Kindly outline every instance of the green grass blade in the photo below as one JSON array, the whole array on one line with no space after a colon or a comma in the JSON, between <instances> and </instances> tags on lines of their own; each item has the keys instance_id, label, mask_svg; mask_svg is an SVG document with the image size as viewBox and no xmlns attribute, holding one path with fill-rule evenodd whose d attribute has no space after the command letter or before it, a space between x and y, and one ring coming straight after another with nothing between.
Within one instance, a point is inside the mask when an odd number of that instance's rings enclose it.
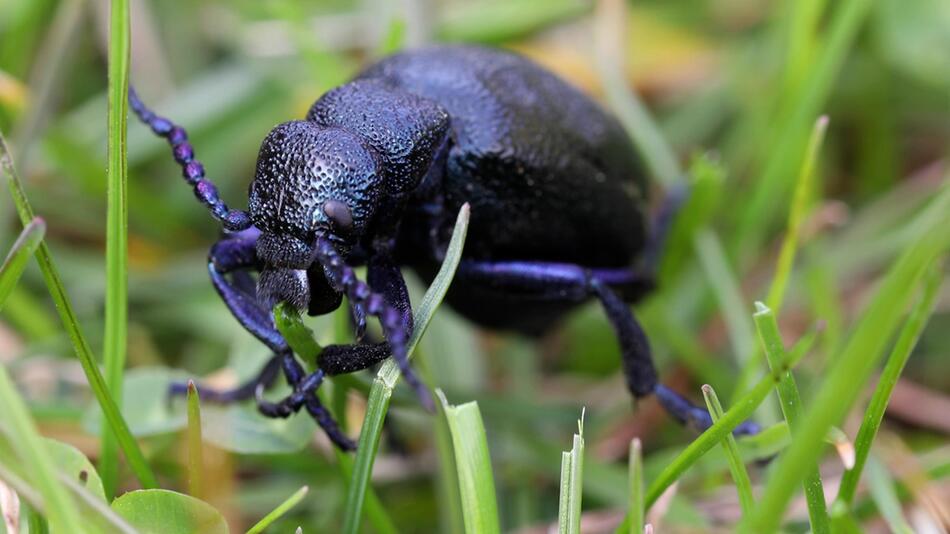
<instances>
[{"instance_id":1,"label":"green grass blade","mask_svg":"<svg viewBox=\"0 0 950 534\"><path fill-rule=\"evenodd\" d=\"M204 497L203 472L204 466L199 393L193 381L189 380L187 386L187 440L188 444L187 451L188 480L189 494L199 499Z\"/></svg>"},{"instance_id":2,"label":"green grass blade","mask_svg":"<svg viewBox=\"0 0 950 534\"><path fill-rule=\"evenodd\" d=\"M726 453L732 475L737 491L741 508L744 516L750 512L754 504L751 483L748 473L740 455L735 438L731 433L727 433L725 439L721 442ZM722 406L713 388L708 384L702 386L703 395L709 412L714 423L721 419L724 413Z\"/></svg>"},{"instance_id":3,"label":"green grass blade","mask_svg":"<svg viewBox=\"0 0 950 534\"><path fill-rule=\"evenodd\" d=\"M301 502L307 494L309 490L309 486L303 486L248 530L246 534L258 534L263 532L275 521L285 514L292 508Z\"/></svg>"},{"instance_id":4,"label":"green grass blade","mask_svg":"<svg viewBox=\"0 0 950 534\"><path fill-rule=\"evenodd\" d=\"M828 124L828 116L822 116L816 122L809 142L796 185L791 208L789 214L786 231L776 266L776 271L766 301L769 307L777 312L781 310L784 295L797 251L800 230L813 189L814 171L819 151L821 147Z\"/></svg>"},{"instance_id":5,"label":"green grass blade","mask_svg":"<svg viewBox=\"0 0 950 534\"><path fill-rule=\"evenodd\" d=\"M277 328L297 355L301 355L307 365L311 365L316 362L319 355L323 349L315 339L312 332L302 321L298 312L285 304L281 304L274 308L274 317ZM397 532L394 523L371 487L366 487L365 514L377 532L384 534ZM353 458L346 454L336 450L339 468L345 484L349 482L353 469ZM342 401L333 403L338 404L340 409L334 410L341 428L345 428L345 423L341 415L345 413L345 399L333 399ZM327 405L325 391L321 388L317 393L323 403ZM334 383L334 395L343 390L342 384ZM338 328L342 330L348 328L348 321ZM344 339L341 334L337 339Z\"/></svg>"},{"instance_id":6,"label":"green grass blade","mask_svg":"<svg viewBox=\"0 0 950 534\"><path fill-rule=\"evenodd\" d=\"M18 237L0 268L0 310L2 310L5 303L18 282L29 260L41 243L45 234L45 222L40 218L34 218L23 230Z\"/></svg>"},{"instance_id":7,"label":"green grass blade","mask_svg":"<svg viewBox=\"0 0 950 534\"><path fill-rule=\"evenodd\" d=\"M914 292L914 288L930 263L950 245L950 187L944 186L933 201L914 221L912 229L915 238L888 271L863 317L815 397L798 430L794 432L792 442L777 464L767 487L753 514L740 526L746 532L770 532L777 529L789 500L805 473L815 466L822 450L816 443L821 443L830 427L841 421L867 382L881 356L881 352L895 329L904 310Z\"/></svg>"},{"instance_id":8,"label":"green grass blade","mask_svg":"<svg viewBox=\"0 0 950 534\"><path fill-rule=\"evenodd\" d=\"M644 506L644 483L642 449L641 441L637 438L633 438L630 444L628 464L629 488L629 507L628 511L629 523L629 534L643 534L645 513Z\"/></svg>"},{"instance_id":9,"label":"green grass blade","mask_svg":"<svg viewBox=\"0 0 950 534\"><path fill-rule=\"evenodd\" d=\"M157 482L129 428L115 402L110 394L90 348L80 329L77 319L46 244L42 241L36 251L36 257L48 289L92 390L110 427L115 434L130 466L144 488L157 488ZM20 182L11 156L8 151L4 137L0 132L0 167L7 176L8 184L17 211L22 224L26 225L34 218L34 214Z\"/></svg>"},{"instance_id":10,"label":"green grass blade","mask_svg":"<svg viewBox=\"0 0 950 534\"><path fill-rule=\"evenodd\" d=\"M395 362L390 359L384 362L373 383L367 403L367 411L363 422L351 479L347 492L344 511L343 533L348 534L358 533L363 504L380 438L381 431L393 389L399 376L399 370ZM446 254L445 260L414 314L414 329L407 348L410 356L446 293L453 277L461 257L471 209L466 203L460 210Z\"/></svg>"},{"instance_id":11,"label":"green grass blade","mask_svg":"<svg viewBox=\"0 0 950 534\"><path fill-rule=\"evenodd\" d=\"M84 532L77 505L57 479L57 475L51 459L47 453L45 445L34 423L30 417L27 406L17 391L5 367L0 366L0 403L4 411L4 423L13 437L10 441L21 462L26 465L32 481L44 499L45 514L53 528L60 532Z\"/></svg>"},{"instance_id":12,"label":"green grass blade","mask_svg":"<svg viewBox=\"0 0 950 534\"><path fill-rule=\"evenodd\" d=\"M563 452L560 483L559 512L559 534L580 534L582 499L584 446L583 429L584 415L582 411L581 418L578 422L578 433L574 435L572 450Z\"/></svg>"},{"instance_id":13,"label":"green grass blade","mask_svg":"<svg viewBox=\"0 0 950 534\"><path fill-rule=\"evenodd\" d=\"M734 404L721 418L692 442L671 462L659 474L648 487L644 504L646 510L656 502L658 498L707 452L717 445L737 426L747 419L762 402L780 378L780 374L773 372L765 376L740 398ZM803 338L789 354L780 369L792 369L808 351L813 343L815 337ZM617 534L625 534L629 531L630 519L628 515L616 530Z\"/></svg>"},{"instance_id":14,"label":"green grass blade","mask_svg":"<svg viewBox=\"0 0 950 534\"><path fill-rule=\"evenodd\" d=\"M865 413L862 424L855 439L855 463L853 468L844 473L837 498L850 506L853 501L864 464L867 459L891 395L903 369L934 309L942 279L941 266L939 262L930 269L925 279L921 297L909 315L889 356Z\"/></svg>"},{"instance_id":15,"label":"green grass blade","mask_svg":"<svg viewBox=\"0 0 950 534\"><path fill-rule=\"evenodd\" d=\"M495 487L485 431L477 402L471 402L457 406L449 405L441 390L437 390L451 434L458 477L466 534L490 534L500 532Z\"/></svg>"},{"instance_id":16,"label":"green grass blade","mask_svg":"<svg viewBox=\"0 0 950 534\"><path fill-rule=\"evenodd\" d=\"M799 424L803 410L799 391L791 371L784 371L779 367L786 358L786 352L774 313L759 301L755 303L757 310L753 317L769 366L773 372L780 372L780 379L776 387L782 411L792 433L794 435ZM830 528L823 486L818 468L815 466L810 468L803 481L803 485L812 531L816 533L828 533Z\"/></svg>"},{"instance_id":17,"label":"green grass blade","mask_svg":"<svg viewBox=\"0 0 950 534\"><path fill-rule=\"evenodd\" d=\"M122 397L122 381L127 349L127 316L128 312L127 293L128 222L127 207L127 135L130 29L128 0L110 0L110 21L108 63L108 200L106 254L106 289L103 355L106 383L120 410ZM103 425L101 437L102 445L98 469L101 475L107 497L112 498L118 483L118 445L111 429Z\"/></svg>"}]
</instances>

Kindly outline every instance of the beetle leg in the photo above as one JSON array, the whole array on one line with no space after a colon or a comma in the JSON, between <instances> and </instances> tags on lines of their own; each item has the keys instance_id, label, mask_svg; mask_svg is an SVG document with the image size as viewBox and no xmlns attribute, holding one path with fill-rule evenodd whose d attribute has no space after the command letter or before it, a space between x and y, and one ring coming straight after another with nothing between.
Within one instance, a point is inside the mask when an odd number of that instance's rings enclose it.
<instances>
[{"instance_id":1,"label":"beetle leg","mask_svg":"<svg viewBox=\"0 0 950 534\"><path fill-rule=\"evenodd\" d=\"M259 389L266 389L272 386L279 375L280 367L280 355L274 355L268 361L258 374L258 375L246 382L228 390L218 390L211 388L206 388L199 383L197 387L201 395L201 400L210 402L223 404L251 399ZM169 385L169 394L176 396L185 395L187 391L187 383L176 382Z\"/></svg>"},{"instance_id":2,"label":"beetle leg","mask_svg":"<svg viewBox=\"0 0 950 534\"><path fill-rule=\"evenodd\" d=\"M679 421L703 430L713 424L707 410L696 406L677 393L658 383L647 337L628 305L616 290L631 291L644 283L653 283L630 269L588 269L577 265L535 262L484 262L462 261L455 276L458 283L473 283L529 299L565 302L579 302L595 296L601 303L611 324L617 335L621 350L623 369L628 388L636 399L654 393L666 411ZM737 434L757 433L759 427L753 422L745 422L733 431Z\"/></svg>"}]
</instances>

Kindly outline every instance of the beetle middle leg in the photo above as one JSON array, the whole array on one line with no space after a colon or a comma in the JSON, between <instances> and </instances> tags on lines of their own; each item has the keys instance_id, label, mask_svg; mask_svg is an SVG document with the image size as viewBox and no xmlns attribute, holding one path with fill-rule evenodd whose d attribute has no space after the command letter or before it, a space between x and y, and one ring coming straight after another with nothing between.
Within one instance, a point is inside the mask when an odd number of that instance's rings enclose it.
<instances>
[{"instance_id":1,"label":"beetle middle leg","mask_svg":"<svg viewBox=\"0 0 950 534\"><path fill-rule=\"evenodd\" d=\"M617 336L621 351L623 371L628 388L636 399L654 393L665 410L682 423L702 431L712 425L712 419L706 410L693 404L681 395L659 383L647 337L627 303L618 293L636 294L642 285L652 283L651 278L641 276L629 269L589 269L578 265L535 262L488 262L464 261L459 264L455 282L536 301L549 302L581 302L591 297L598 298ZM749 434L758 432L758 425L746 421L734 430L734 434Z\"/></svg>"}]
</instances>

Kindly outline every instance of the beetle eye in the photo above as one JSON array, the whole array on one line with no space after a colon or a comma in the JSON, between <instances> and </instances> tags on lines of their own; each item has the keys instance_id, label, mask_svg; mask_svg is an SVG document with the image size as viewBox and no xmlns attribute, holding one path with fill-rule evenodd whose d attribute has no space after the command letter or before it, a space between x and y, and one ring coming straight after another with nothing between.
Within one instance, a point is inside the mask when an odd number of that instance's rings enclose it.
<instances>
[{"instance_id":1,"label":"beetle eye","mask_svg":"<svg viewBox=\"0 0 950 534\"><path fill-rule=\"evenodd\" d=\"M336 230L348 231L352 229L353 222L352 215L348 206L343 202L336 200L327 200L323 206L323 210L327 217L332 223Z\"/></svg>"}]
</instances>

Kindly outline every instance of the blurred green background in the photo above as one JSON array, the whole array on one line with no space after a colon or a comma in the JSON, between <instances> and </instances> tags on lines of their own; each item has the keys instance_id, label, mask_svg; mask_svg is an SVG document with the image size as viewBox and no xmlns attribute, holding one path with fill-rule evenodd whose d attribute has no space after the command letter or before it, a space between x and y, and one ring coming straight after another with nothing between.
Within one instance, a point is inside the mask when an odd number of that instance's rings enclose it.
<instances>
[{"instance_id":1,"label":"blurred green background","mask_svg":"<svg viewBox=\"0 0 950 534\"><path fill-rule=\"evenodd\" d=\"M442 41L465 41L512 48L547 66L623 115L635 131L638 119L609 88L618 83L640 94L674 155L649 150L657 198L679 177L675 163L713 177L718 201L708 200L694 248L691 235L670 243L659 290L635 309L649 334L664 382L701 400L699 385L710 382L728 400L744 361L756 353L757 340L751 322L752 301L766 298L808 132L820 113L831 119L802 233L803 243L779 319L788 344L819 320L825 326L817 350L802 363L798 377L805 401L873 289L876 276L908 242L907 222L946 180L950 129L950 4L944 0L858 0L791 2L756 0L593 2L578 0L155 1L132 4L132 83L153 107L187 128L198 155L230 205L243 206L260 142L274 124L302 116L314 99L388 51ZM616 342L598 306L581 308L539 342L476 330L443 307L421 346L420 364L453 402L478 399L487 429L505 529L543 528L556 517L560 451L568 446L582 406L587 406L585 504L594 533L616 524L626 501L626 452L630 437L640 436L653 470L695 435L670 421L650 398L633 407L620 378ZM0 5L0 122L36 211L47 220L49 243L94 353L102 353L106 192L106 2L75 0L4 0ZM219 229L187 189L163 142L129 119L130 320L126 412L165 488L185 488L180 450L183 406L166 404L163 393L169 375L207 377L206 383L225 386L253 373L268 355L232 319L208 282L204 258ZM300 485L311 485L311 494L272 531L322 532L337 529L345 488L327 442L303 416L270 425L246 407L209 410L208 499L226 515L234 530L250 525ZM44 433L74 444L94 459L99 448L90 395L35 265L0 314L0 357L20 385ZM920 494L950 502L948 480L927 476L926 462L950 459L950 305L946 289L897 390L878 445L879 459L893 469L911 463L920 475L907 507L938 515ZM399 528L407 532L449 531L454 527L434 451L432 423L405 392L398 390L374 473L374 487ZM735 497L723 465L698 465L682 482L662 524L685 531L728 527L738 517ZM8 246L20 229L8 197L0 198L0 242ZM358 434L364 394L352 392L346 409L350 435ZM332 342L335 316L311 321L320 341ZM840 462L828 455L825 478L841 476ZM762 422L778 421L777 403L759 411ZM852 437L861 414L843 426ZM805 525L800 506L791 524ZM872 513L866 528L882 526Z\"/></svg>"}]
</instances>

